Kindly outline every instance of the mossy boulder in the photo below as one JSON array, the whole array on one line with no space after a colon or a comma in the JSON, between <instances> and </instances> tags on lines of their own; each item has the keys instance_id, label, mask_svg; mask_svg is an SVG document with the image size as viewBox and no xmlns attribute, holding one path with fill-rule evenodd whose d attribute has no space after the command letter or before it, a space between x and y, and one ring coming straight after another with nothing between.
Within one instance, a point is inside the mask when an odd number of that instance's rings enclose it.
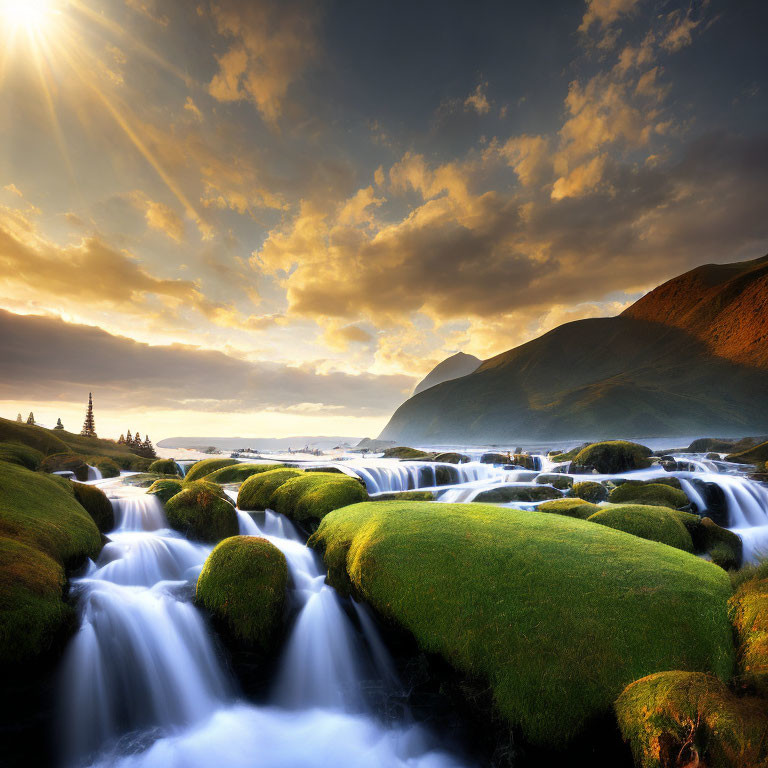
<instances>
[{"instance_id":1,"label":"mossy boulder","mask_svg":"<svg viewBox=\"0 0 768 768\"><path fill-rule=\"evenodd\" d=\"M158 496L165 505L171 498L182 490L183 486L181 479L173 479L169 478L155 480L148 488L147 493Z\"/></svg>"},{"instance_id":2,"label":"mossy boulder","mask_svg":"<svg viewBox=\"0 0 768 768\"><path fill-rule=\"evenodd\" d=\"M253 475L245 480L238 491L237 505L242 510L264 510L269 508L273 493L286 481L304 473L300 470L288 468L281 468Z\"/></svg>"},{"instance_id":3,"label":"mossy boulder","mask_svg":"<svg viewBox=\"0 0 768 768\"><path fill-rule=\"evenodd\" d=\"M750 697L736 697L717 677L699 672L664 671L643 678L629 685L616 700L615 709L622 736L630 744L636 765L640 768L680 768L684 766L710 766L714 768L755 768L766 765L768 758L768 719L763 701Z\"/></svg>"},{"instance_id":4,"label":"mossy boulder","mask_svg":"<svg viewBox=\"0 0 768 768\"><path fill-rule=\"evenodd\" d=\"M237 535L239 528L237 514L233 505L220 493L217 485L198 481L199 482L185 483L181 491L170 498L165 505L166 515L169 523L172 527L190 538L205 542L215 543L227 537Z\"/></svg>"},{"instance_id":5,"label":"mossy boulder","mask_svg":"<svg viewBox=\"0 0 768 768\"><path fill-rule=\"evenodd\" d=\"M575 456L572 463L571 469L576 472L595 471L600 474L624 473L631 470L648 468L652 464L649 457L653 454L650 449L639 444L627 441L605 441L592 444L580 450Z\"/></svg>"},{"instance_id":6,"label":"mossy boulder","mask_svg":"<svg viewBox=\"0 0 768 768\"><path fill-rule=\"evenodd\" d=\"M537 484L548 484L560 490L569 490L573 485L573 480L570 476L557 473L542 473L536 477L535 482Z\"/></svg>"},{"instance_id":7,"label":"mossy boulder","mask_svg":"<svg viewBox=\"0 0 768 768\"><path fill-rule=\"evenodd\" d=\"M72 453L60 453L47 456L43 459L40 465L40 470L47 473L60 472L72 472L77 480L82 481L88 480L89 474L89 468L83 456Z\"/></svg>"},{"instance_id":8,"label":"mossy boulder","mask_svg":"<svg viewBox=\"0 0 768 768\"><path fill-rule=\"evenodd\" d=\"M455 452L443 452L434 455L434 457L429 459L431 461L454 464L468 463L472 460L468 455Z\"/></svg>"},{"instance_id":9,"label":"mossy boulder","mask_svg":"<svg viewBox=\"0 0 768 768\"><path fill-rule=\"evenodd\" d=\"M432 455L427 452L405 446L399 446L385 449L382 455L385 458L410 459L417 459L426 458Z\"/></svg>"},{"instance_id":10,"label":"mossy boulder","mask_svg":"<svg viewBox=\"0 0 768 768\"><path fill-rule=\"evenodd\" d=\"M406 501L433 501L436 497L436 492L425 490L408 491L380 494L375 497L374 501L389 501L393 500Z\"/></svg>"},{"instance_id":11,"label":"mossy boulder","mask_svg":"<svg viewBox=\"0 0 768 768\"><path fill-rule=\"evenodd\" d=\"M215 471L221 468L230 466L239 463L236 459L228 458L211 458L199 461L192 465L187 471L184 477L185 480L191 482L205 477Z\"/></svg>"},{"instance_id":12,"label":"mossy boulder","mask_svg":"<svg viewBox=\"0 0 768 768\"><path fill-rule=\"evenodd\" d=\"M167 458L165 459L157 459L150 464L147 471L153 473L171 475L179 475L179 468L175 460Z\"/></svg>"},{"instance_id":13,"label":"mossy boulder","mask_svg":"<svg viewBox=\"0 0 768 768\"><path fill-rule=\"evenodd\" d=\"M206 480L222 484L231 483L241 483L253 475L281 468L285 465L279 464L264 464L238 463L230 466L223 467L213 472L206 476Z\"/></svg>"},{"instance_id":14,"label":"mossy boulder","mask_svg":"<svg viewBox=\"0 0 768 768\"><path fill-rule=\"evenodd\" d=\"M506 454L489 452L482 455L480 459L480 463L503 465L510 463L510 457Z\"/></svg>"},{"instance_id":15,"label":"mossy boulder","mask_svg":"<svg viewBox=\"0 0 768 768\"><path fill-rule=\"evenodd\" d=\"M601 508L596 505L588 502L582 499L569 497L546 502L536 508L541 512L562 515L586 520Z\"/></svg>"},{"instance_id":16,"label":"mossy boulder","mask_svg":"<svg viewBox=\"0 0 768 768\"><path fill-rule=\"evenodd\" d=\"M634 504L660 506L675 509L686 507L690 501L684 492L665 484L655 483L643 484L628 482L620 485L610 492L609 499L610 503L623 504Z\"/></svg>"},{"instance_id":17,"label":"mossy boulder","mask_svg":"<svg viewBox=\"0 0 768 768\"><path fill-rule=\"evenodd\" d=\"M539 470L540 466L539 459L528 454L516 453L512 456L512 463L525 469L532 470Z\"/></svg>"},{"instance_id":18,"label":"mossy boulder","mask_svg":"<svg viewBox=\"0 0 768 768\"><path fill-rule=\"evenodd\" d=\"M67 568L76 568L88 558L95 559L101 548L101 535L92 518L76 499L71 483L63 479L28 470L15 464L0 462L0 537L14 539L43 552Z\"/></svg>"},{"instance_id":19,"label":"mossy boulder","mask_svg":"<svg viewBox=\"0 0 768 768\"><path fill-rule=\"evenodd\" d=\"M104 456L92 456L87 458L87 463L100 471L103 478L107 478L118 477L120 474L120 466L112 458Z\"/></svg>"},{"instance_id":20,"label":"mossy boulder","mask_svg":"<svg viewBox=\"0 0 768 768\"><path fill-rule=\"evenodd\" d=\"M473 502L488 503L531 502L543 501L562 498L562 492L550 486L536 484L528 486L503 486L478 493Z\"/></svg>"},{"instance_id":21,"label":"mossy boulder","mask_svg":"<svg viewBox=\"0 0 768 768\"><path fill-rule=\"evenodd\" d=\"M598 503L604 501L608 498L608 490L603 484L593 481L583 481L574 483L568 495L577 498L593 503Z\"/></svg>"},{"instance_id":22,"label":"mossy boulder","mask_svg":"<svg viewBox=\"0 0 768 768\"><path fill-rule=\"evenodd\" d=\"M761 462L766 462L768 459L768 441L767 441L738 452L729 454L726 458L727 461L749 464L755 464Z\"/></svg>"},{"instance_id":23,"label":"mossy boulder","mask_svg":"<svg viewBox=\"0 0 768 768\"><path fill-rule=\"evenodd\" d=\"M661 543L689 552L694 551L692 538L679 513L672 509L651 505L622 505L603 506L587 520L625 532L644 539Z\"/></svg>"},{"instance_id":24,"label":"mossy boulder","mask_svg":"<svg viewBox=\"0 0 768 768\"><path fill-rule=\"evenodd\" d=\"M112 504L103 491L94 485L88 485L80 483L72 483L75 497L92 518L101 533L105 533L114 529L114 512Z\"/></svg>"},{"instance_id":25,"label":"mossy boulder","mask_svg":"<svg viewBox=\"0 0 768 768\"><path fill-rule=\"evenodd\" d=\"M0 460L17 464L31 470L38 469L44 457L43 453L31 447L16 443L0 443Z\"/></svg>"},{"instance_id":26,"label":"mossy boulder","mask_svg":"<svg viewBox=\"0 0 768 768\"><path fill-rule=\"evenodd\" d=\"M739 680L742 685L759 692L763 696L768 695L768 578L762 575L749 579L739 586L729 603L729 614L736 633L738 649L738 668Z\"/></svg>"},{"instance_id":27,"label":"mossy boulder","mask_svg":"<svg viewBox=\"0 0 768 768\"><path fill-rule=\"evenodd\" d=\"M74 624L74 611L62 601L66 580L62 565L38 549L16 540L0 537L0 665L7 665L30 661L61 645L63 637Z\"/></svg>"},{"instance_id":28,"label":"mossy boulder","mask_svg":"<svg viewBox=\"0 0 768 768\"><path fill-rule=\"evenodd\" d=\"M551 452L548 454L548 458L555 463L563 463L572 461L579 452L589 444L584 444L564 452Z\"/></svg>"},{"instance_id":29,"label":"mossy boulder","mask_svg":"<svg viewBox=\"0 0 768 768\"><path fill-rule=\"evenodd\" d=\"M326 473L305 473L296 477L290 478L276 489L271 498L269 507L297 522L318 521L334 509L368 500L368 495L363 485L357 480L345 475Z\"/></svg>"},{"instance_id":30,"label":"mossy boulder","mask_svg":"<svg viewBox=\"0 0 768 768\"><path fill-rule=\"evenodd\" d=\"M743 542L739 535L725 528L720 527L708 517L704 517L695 525L686 524L692 536L695 550L707 553L714 562L725 570L737 569L741 566L743 559Z\"/></svg>"},{"instance_id":31,"label":"mossy boulder","mask_svg":"<svg viewBox=\"0 0 768 768\"><path fill-rule=\"evenodd\" d=\"M678 550L577 519L479 504L449 504L425 502L369 502L337 509L324 518L309 544L324 551L330 583L365 600L378 612L412 634L423 651L439 654L462 673L490 687L499 713L533 743L561 746L596 718L610 712L613 702L631 681L666 668L708 671L727 680L733 670L734 650L726 603L731 593L728 577L720 568Z\"/></svg>"},{"instance_id":32,"label":"mossy boulder","mask_svg":"<svg viewBox=\"0 0 768 768\"><path fill-rule=\"evenodd\" d=\"M229 637L255 651L266 652L272 648L282 622L288 573L286 559L280 550L263 538L247 536L233 536L220 542L206 560L197 582L195 602L210 611L218 624Z\"/></svg>"}]
</instances>

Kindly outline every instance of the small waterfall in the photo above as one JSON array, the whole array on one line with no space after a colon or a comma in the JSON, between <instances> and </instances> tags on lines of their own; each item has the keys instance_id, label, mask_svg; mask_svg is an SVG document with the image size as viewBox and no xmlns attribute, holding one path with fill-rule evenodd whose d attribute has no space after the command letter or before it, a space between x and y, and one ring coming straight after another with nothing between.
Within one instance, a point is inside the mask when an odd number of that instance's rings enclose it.
<instances>
[{"instance_id":1,"label":"small waterfall","mask_svg":"<svg viewBox=\"0 0 768 768\"><path fill-rule=\"evenodd\" d=\"M167 520L162 502L157 495L143 493L139 495L128 496L112 500L115 517L116 527L121 530L144 531L153 531L168 528Z\"/></svg>"},{"instance_id":2,"label":"small waterfall","mask_svg":"<svg viewBox=\"0 0 768 768\"><path fill-rule=\"evenodd\" d=\"M88 481L96 481L104 479L99 468L88 464Z\"/></svg>"},{"instance_id":3,"label":"small waterfall","mask_svg":"<svg viewBox=\"0 0 768 768\"><path fill-rule=\"evenodd\" d=\"M178 473L183 479L186 474L188 467L187 463L182 463L175 460L175 466L177 467Z\"/></svg>"}]
</instances>

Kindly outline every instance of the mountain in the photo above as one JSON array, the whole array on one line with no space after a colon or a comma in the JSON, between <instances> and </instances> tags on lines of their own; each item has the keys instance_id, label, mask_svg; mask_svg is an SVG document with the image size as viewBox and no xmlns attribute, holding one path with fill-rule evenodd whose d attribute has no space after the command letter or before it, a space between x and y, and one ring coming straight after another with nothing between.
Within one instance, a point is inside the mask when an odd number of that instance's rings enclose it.
<instances>
[{"instance_id":1,"label":"mountain","mask_svg":"<svg viewBox=\"0 0 768 768\"><path fill-rule=\"evenodd\" d=\"M436 385L409 398L395 413L379 437L407 444L500 443L523 439L563 440L620 437L660 437L697 434L724 435L761 433L768 429L768 353L766 349L766 303L768 299L768 256L748 262L702 266L657 287L617 317L588 319L565 324L536 339L483 362L472 374Z\"/></svg>"},{"instance_id":2,"label":"mountain","mask_svg":"<svg viewBox=\"0 0 768 768\"><path fill-rule=\"evenodd\" d=\"M421 381L416 385L413 394L417 394L439 384L471 374L483 363L479 358L462 352L458 352L440 363Z\"/></svg>"}]
</instances>

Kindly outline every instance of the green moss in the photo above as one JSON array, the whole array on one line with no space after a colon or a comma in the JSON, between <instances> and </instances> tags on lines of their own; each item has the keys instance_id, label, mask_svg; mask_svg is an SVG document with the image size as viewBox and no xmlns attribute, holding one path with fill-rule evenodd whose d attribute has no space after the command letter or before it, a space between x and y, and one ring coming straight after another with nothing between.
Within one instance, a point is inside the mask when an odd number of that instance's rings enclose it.
<instances>
[{"instance_id":1,"label":"green moss","mask_svg":"<svg viewBox=\"0 0 768 768\"><path fill-rule=\"evenodd\" d=\"M537 464L535 458L527 454L519 454L515 453L512 458L512 464L531 470L537 470Z\"/></svg>"},{"instance_id":2,"label":"green moss","mask_svg":"<svg viewBox=\"0 0 768 768\"><path fill-rule=\"evenodd\" d=\"M66 578L62 566L44 553L19 541L0 537L0 664L5 665L28 661L46 652L59 643L62 634L73 622L74 612L61 600Z\"/></svg>"},{"instance_id":3,"label":"green moss","mask_svg":"<svg viewBox=\"0 0 768 768\"><path fill-rule=\"evenodd\" d=\"M768 459L768 441L747 449L727 456L725 460L739 463L754 464L760 462L766 462Z\"/></svg>"},{"instance_id":4,"label":"green moss","mask_svg":"<svg viewBox=\"0 0 768 768\"><path fill-rule=\"evenodd\" d=\"M238 463L237 459L227 458L211 458L199 461L189 467L185 476L185 480L190 481L198 480L223 467L231 466Z\"/></svg>"},{"instance_id":5,"label":"green moss","mask_svg":"<svg viewBox=\"0 0 768 768\"><path fill-rule=\"evenodd\" d=\"M622 505L603 506L594 514L589 517L588 521L626 532L641 538L662 543L689 552L693 552L693 544L691 536L679 514L675 510L651 505Z\"/></svg>"},{"instance_id":6,"label":"green moss","mask_svg":"<svg viewBox=\"0 0 768 768\"><path fill-rule=\"evenodd\" d=\"M146 492L158 496L165 505L171 498L182 490L183 484L181 479L159 479L154 481Z\"/></svg>"},{"instance_id":7,"label":"green moss","mask_svg":"<svg viewBox=\"0 0 768 768\"><path fill-rule=\"evenodd\" d=\"M98 468L101 473L103 478L107 478L118 477L120 474L120 466L111 458L103 456L94 456L86 458L87 463L92 466Z\"/></svg>"},{"instance_id":8,"label":"green moss","mask_svg":"<svg viewBox=\"0 0 768 768\"><path fill-rule=\"evenodd\" d=\"M95 558L101 548L101 537L96 525L84 508L76 500L69 482L25 469L13 464L0 462L0 537L15 539L45 553L67 568L79 566L87 557Z\"/></svg>"},{"instance_id":9,"label":"green moss","mask_svg":"<svg viewBox=\"0 0 768 768\"><path fill-rule=\"evenodd\" d=\"M179 469L177 463L172 459L157 459L150 464L148 468L149 472L154 473L172 475L179 475Z\"/></svg>"},{"instance_id":10,"label":"green moss","mask_svg":"<svg viewBox=\"0 0 768 768\"><path fill-rule=\"evenodd\" d=\"M606 441L592 444L579 451L574 458L572 469L585 470L594 470L601 474L623 473L630 470L648 468L651 464L650 457L652 453L647 447L628 441Z\"/></svg>"},{"instance_id":11,"label":"green moss","mask_svg":"<svg viewBox=\"0 0 768 768\"><path fill-rule=\"evenodd\" d=\"M404 446L399 446L384 450L383 455L384 458L415 459L425 458L431 456L428 453L420 450Z\"/></svg>"},{"instance_id":12,"label":"green moss","mask_svg":"<svg viewBox=\"0 0 768 768\"><path fill-rule=\"evenodd\" d=\"M709 671L728 679L733 668L734 652L726 605L730 592L728 576L718 567L677 550L577 519L485 505L418 502L373 502L344 507L327 515L309 543L324 550L331 583L354 591L386 617L412 633L424 651L438 653L461 672L488 683L501 714L534 743L563 744L594 717L606 713L620 692L631 682L650 673L670 668Z\"/></svg>"},{"instance_id":13,"label":"green moss","mask_svg":"<svg viewBox=\"0 0 768 768\"><path fill-rule=\"evenodd\" d=\"M262 538L246 536L235 536L221 541L206 560L197 582L196 602L210 611L226 628L227 633L253 649L264 652L270 649L281 623L288 572L285 557L274 545Z\"/></svg>"},{"instance_id":14,"label":"green moss","mask_svg":"<svg viewBox=\"0 0 768 768\"><path fill-rule=\"evenodd\" d=\"M572 461L580 451L589 444L583 444L565 452L550 452L548 456L550 460L556 463L562 463Z\"/></svg>"},{"instance_id":15,"label":"green moss","mask_svg":"<svg viewBox=\"0 0 768 768\"><path fill-rule=\"evenodd\" d=\"M540 505L537 509L542 512L567 516L586 520L601 508L596 505L579 498L567 498L547 502Z\"/></svg>"},{"instance_id":16,"label":"green moss","mask_svg":"<svg viewBox=\"0 0 768 768\"><path fill-rule=\"evenodd\" d=\"M482 455L480 459L481 463L487 463L491 464L504 465L510 463L510 457L506 454L499 453L495 453L491 452Z\"/></svg>"},{"instance_id":17,"label":"green moss","mask_svg":"<svg viewBox=\"0 0 768 768\"><path fill-rule=\"evenodd\" d=\"M698 526L687 525L692 535L695 549L707 553L714 562L725 570L739 569L743 558L743 543L741 537L729 530L719 526L710 519L706 517L698 521Z\"/></svg>"},{"instance_id":18,"label":"green moss","mask_svg":"<svg viewBox=\"0 0 768 768\"><path fill-rule=\"evenodd\" d=\"M279 464L261 464L239 463L233 465L221 468L207 475L206 479L220 484L233 483L241 483L253 475L281 468L285 465Z\"/></svg>"},{"instance_id":19,"label":"green moss","mask_svg":"<svg viewBox=\"0 0 768 768\"><path fill-rule=\"evenodd\" d=\"M368 495L361 483L355 479L345 475L325 473L304 473L285 482L276 489L271 498L269 507L277 512L284 514L291 519L300 522L311 520L319 521L333 509L368 500Z\"/></svg>"},{"instance_id":20,"label":"green moss","mask_svg":"<svg viewBox=\"0 0 768 768\"><path fill-rule=\"evenodd\" d=\"M101 532L105 533L114 529L114 511L111 503L104 492L96 486L79 483L72 483L75 497L91 517Z\"/></svg>"},{"instance_id":21,"label":"green moss","mask_svg":"<svg viewBox=\"0 0 768 768\"><path fill-rule=\"evenodd\" d=\"M747 580L738 588L729 603L729 614L737 637L739 677L742 683L756 690L763 696L768 695L768 578L755 577Z\"/></svg>"},{"instance_id":22,"label":"green moss","mask_svg":"<svg viewBox=\"0 0 768 768\"><path fill-rule=\"evenodd\" d=\"M394 493L396 492L377 495L373 501L389 501L393 500L404 501L431 501L435 500L436 496L435 492L424 490L409 491Z\"/></svg>"},{"instance_id":23,"label":"green moss","mask_svg":"<svg viewBox=\"0 0 768 768\"><path fill-rule=\"evenodd\" d=\"M40 465L40 470L44 472L50 473L62 471L69 471L73 473L77 480L84 481L88 479L88 467L83 456L71 453L59 453L50 455L44 458Z\"/></svg>"},{"instance_id":24,"label":"green moss","mask_svg":"<svg viewBox=\"0 0 768 768\"><path fill-rule=\"evenodd\" d=\"M542 485L532 485L528 486L504 486L487 490L477 495L473 501L483 503L508 503L517 501L532 502L551 500L563 497L562 493L553 487Z\"/></svg>"},{"instance_id":25,"label":"green moss","mask_svg":"<svg viewBox=\"0 0 768 768\"><path fill-rule=\"evenodd\" d=\"M560 490L565 490L570 489L573 485L573 479L567 475L556 473L544 473L537 476L534 483L541 484L548 484Z\"/></svg>"},{"instance_id":26,"label":"green moss","mask_svg":"<svg viewBox=\"0 0 768 768\"><path fill-rule=\"evenodd\" d=\"M223 497L218 486L202 481L185 483L181 491L170 498L165 505L168 522L174 528L190 538L206 542L215 543L227 537L236 535L239 529L237 515L234 506Z\"/></svg>"},{"instance_id":27,"label":"green moss","mask_svg":"<svg viewBox=\"0 0 768 768\"><path fill-rule=\"evenodd\" d=\"M608 498L608 492L603 484L593 481L583 481L574 484L569 495L592 503L598 503L604 501Z\"/></svg>"},{"instance_id":28,"label":"green moss","mask_svg":"<svg viewBox=\"0 0 768 768\"><path fill-rule=\"evenodd\" d=\"M768 758L768 723L764 702L750 697L738 698L716 677L698 672L665 671L645 677L629 685L616 700L615 708L621 733L630 744L638 768L674 768L678 766L711 766L715 768L755 768L765 765Z\"/></svg>"},{"instance_id":29,"label":"green moss","mask_svg":"<svg viewBox=\"0 0 768 768\"><path fill-rule=\"evenodd\" d=\"M628 482L620 485L611 492L609 498L609 502L619 504L623 503L660 506L674 509L683 507L689 504L689 500L683 491L664 484L653 483L647 484L639 484Z\"/></svg>"},{"instance_id":30,"label":"green moss","mask_svg":"<svg viewBox=\"0 0 768 768\"><path fill-rule=\"evenodd\" d=\"M31 470L38 469L43 459L43 453L28 446L17 443L0 443L0 460L17 464Z\"/></svg>"},{"instance_id":31,"label":"green moss","mask_svg":"<svg viewBox=\"0 0 768 768\"><path fill-rule=\"evenodd\" d=\"M263 510L268 508L273 494L278 487L288 480L301 474L301 470L286 468L282 468L253 475L244 481L239 490L237 502L238 507L243 510Z\"/></svg>"},{"instance_id":32,"label":"green moss","mask_svg":"<svg viewBox=\"0 0 768 768\"><path fill-rule=\"evenodd\" d=\"M442 452L444 453L439 453L430 458L431 461L454 464L467 463L471 461L470 457L467 455L455 452Z\"/></svg>"}]
</instances>

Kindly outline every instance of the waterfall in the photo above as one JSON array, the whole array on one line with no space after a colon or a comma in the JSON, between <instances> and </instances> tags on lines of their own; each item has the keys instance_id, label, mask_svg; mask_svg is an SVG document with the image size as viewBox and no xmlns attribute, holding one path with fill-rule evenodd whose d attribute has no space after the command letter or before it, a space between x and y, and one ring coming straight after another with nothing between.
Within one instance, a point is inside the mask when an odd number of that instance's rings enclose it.
<instances>
[{"instance_id":1,"label":"waterfall","mask_svg":"<svg viewBox=\"0 0 768 768\"><path fill-rule=\"evenodd\" d=\"M146 531L155 531L169 527L168 526L162 501L155 494L142 494L113 499L112 501L115 517L116 527L121 530Z\"/></svg>"},{"instance_id":2,"label":"waterfall","mask_svg":"<svg viewBox=\"0 0 768 768\"><path fill-rule=\"evenodd\" d=\"M87 465L88 469L88 474L87 481L97 481L103 479L102 473L99 468L91 465Z\"/></svg>"}]
</instances>

